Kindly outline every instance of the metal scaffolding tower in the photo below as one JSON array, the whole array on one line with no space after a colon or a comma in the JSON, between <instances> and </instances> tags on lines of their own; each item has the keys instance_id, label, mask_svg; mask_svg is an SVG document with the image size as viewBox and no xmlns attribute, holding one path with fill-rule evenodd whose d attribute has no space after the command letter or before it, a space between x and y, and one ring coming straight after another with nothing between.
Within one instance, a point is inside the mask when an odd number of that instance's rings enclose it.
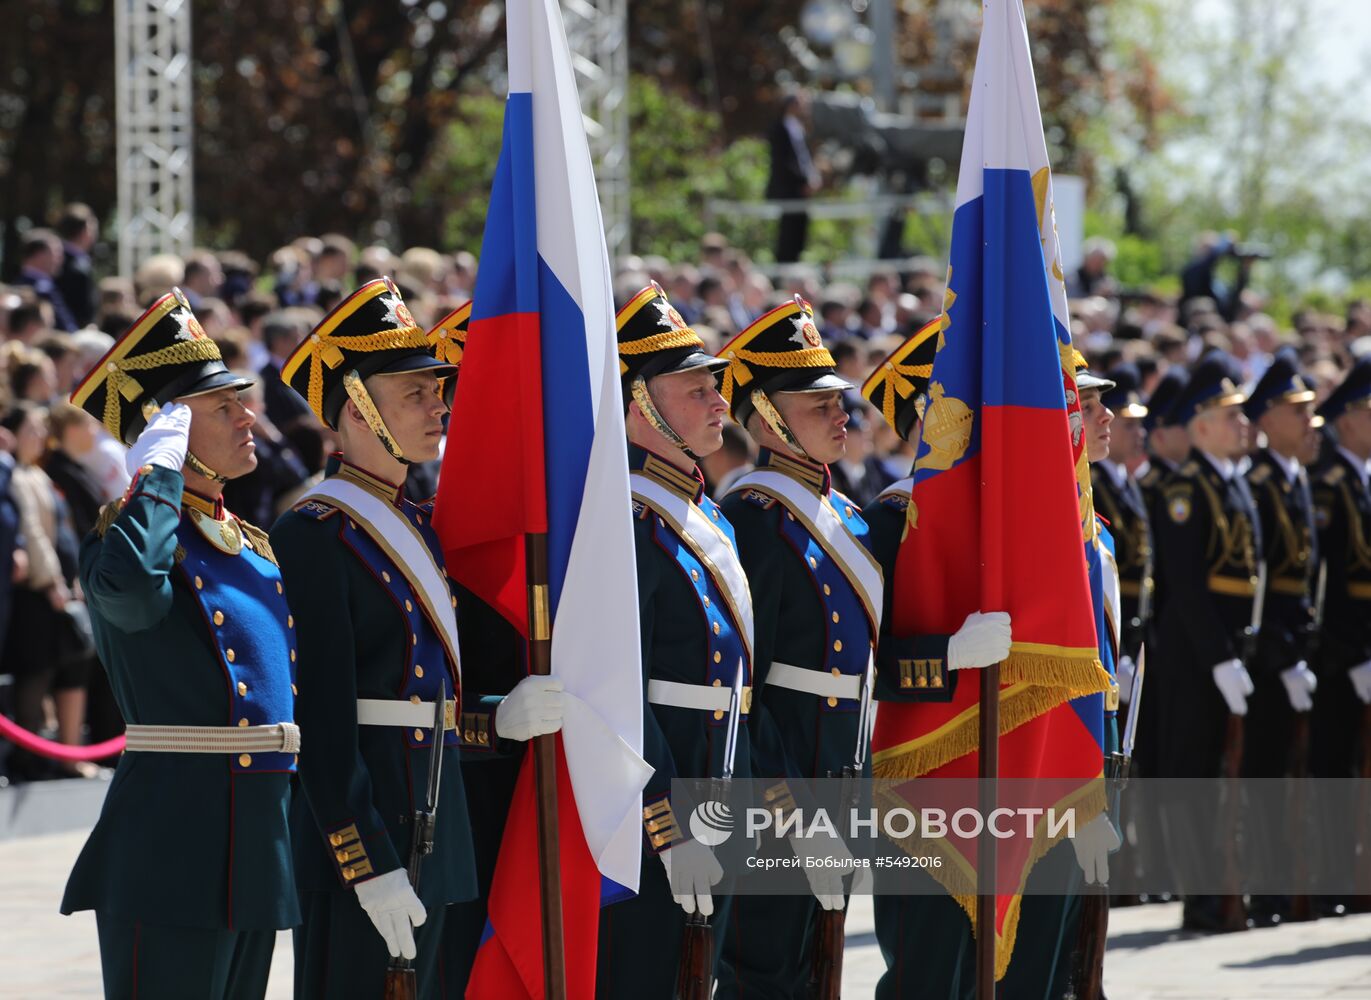
<instances>
[{"instance_id":1,"label":"metal scaffolding tower","mask_svg":"<svg viewBox=\"0 0 1371 1000\"><path fill-rule=\"evenodd\" d=\"M588 136L611 259L630 250L630 213L627 0L563 0L562 10Z\"/></svg>"},{"instance_id":2,"label":"metal scaffolding tower","mask_svg":"<svg viewBox=\"0 0 1371 1000\"><path fill-rule=\"evenodd\" d=\"M190 0L115 0L117 149L119 238L118 247L120 274L131 275L146 258L159 253L187 254L193 245L193 195L192 98Z\"/></svg>"}]
</instances>

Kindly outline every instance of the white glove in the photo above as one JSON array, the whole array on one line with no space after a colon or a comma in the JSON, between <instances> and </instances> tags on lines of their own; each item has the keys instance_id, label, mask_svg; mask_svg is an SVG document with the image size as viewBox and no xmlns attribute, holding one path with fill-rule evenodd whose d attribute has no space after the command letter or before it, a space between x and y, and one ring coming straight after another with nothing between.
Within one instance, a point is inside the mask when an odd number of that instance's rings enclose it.
<instances>
[{"instance_id":1,"label":"white glove","mask_svg":"<svg viewBox=\"0 0 1371 1000\"><path fill-rule=\"evenodd\" d=\"M702 916L708 917L713 914L712 887L723 877L722 869L712 851L697 840L690 839L664 851L658 855L664 866L674 899L688 915L698 910Z\"/></svg>"},{"instance_id":2,"label":"white glove","mask_svg":"<svg viewBox=\"0 0 1371 1000\"><path fill-rule=\"evenodd\" d=\"M384 939L391 957L416 958L416 948L412 928L422 925L426 919L425 907L415 893L404 869L397 869L356 885L355 890L358 901Z\"/></svg>"},{"instance_id":3,"label":"white glove","mask_svg":"<svg viewBox=\"0 0 1371 1000\"><path fill-rule=\"evenodd\" d=\"M1216 665L1212 668L1213 678L1227 704L1231 715L1245 716L1247 712L1247 697L1254 692L1254 685L1247 671L1239 659L1232 659Z\"/></svg>"},{"instance_id":4,"label":"white glove","mask_svg":"<svg viewBox=\"0 0 1371 1000\"><path fill-rule=\"evenodd\" d=\"M1108 855L1122 846L1120 836L1105 813L1100 813L1072 838L1072 846L1087 883L1107 884L1109 876Z\"/></svg>"},{"instance_id":5,"label":"white glove","mask_svg":"<svg viewBox=\"0 0 1371 1000\"><path fill-rule=\"evenodd\" d=\"M1118 685L1120 702L1124 704L1128 703L1131 697L1132 689L1136 672L1136 664L1130 656L1121 656L1116 665L1116 681Z\"/></svg>"},{"instance_id":6,"label":"white glove","mask_svg":"<svg viewBox=\"0 0 1371 1000\"><path fill-rule=\"evenodd\" d=\"M125 456L126 471L132 477L146 464L179 472L184 464L187 451L192 412L185 403L166 403L148 422Z\"/></svg>"},{"instance_id":7,"label":"white glove","mask_svg":"<svg viewBox=\"0 0 1371 1000\"><path fill-rule=\"evenodd\" d=\"M826 910L842 910L845 905L843 877L853 871L852 856L846 845L840 838L825 836L804 838L790 837L790 844L800 862L811 889L822 908Z\"/></svg>"},{"instance_id":8,"label":"white glove","mask_svg":"<svg viewBox=\"0 0 1371 1000\"><path fill-rule=\"evenodd\" d=\"M1312 695L1317 686L1317 677L1308 667L1306 661L1300 661L1290 668L1281 671L1280 677L1286 688L1289 701L1293 710L1297 712L1309 712L1313 706Z\"/></svg>"},{"instance_id":9,"label":"white glove","mask_svg":"<svg viewBox=\"0 0 1371 1000\"><path fill-rule=\"evenodd\" d=\"M563 682L557 678L539 675L524 677L501 701L495 714L495 729L499 737L519 741L527 741L537 736L555 733L561 729L563 716Z\"/></svg>"},{"instance_id":10,"label":"white glove","mask_svg":"<svg viewBox=\"0 0 1371 1000\"><path fill-rule=\"evenodd\" d=\"M1349 670L1349 678L1359 699L1365 704L1371 704L1371 660Z\"/></svg>"},{"instance_id":11,"label":"white glove","mask_svg":"<svg viewBox=\"0 0 1371 1000\"><path fill-rule=\"evenodd\" d=\"M997 663L1007 658L1011 645L1011 625L1009 613L1003 612L988 613L974 612L969 614L960 629L949 639L947 656L949 669L980 668Z\"/></svg>"}]
</instances>

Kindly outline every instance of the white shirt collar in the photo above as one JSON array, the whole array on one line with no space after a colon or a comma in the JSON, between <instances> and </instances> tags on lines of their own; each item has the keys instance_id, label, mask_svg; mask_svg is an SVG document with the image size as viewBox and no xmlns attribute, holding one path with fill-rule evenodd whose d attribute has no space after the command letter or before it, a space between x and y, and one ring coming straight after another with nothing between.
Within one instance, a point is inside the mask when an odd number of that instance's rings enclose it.
<instances>
[{"instance_id":1,"label":"white shirt collar","mask_svg":"<svg viewBox=\"0 0 1371 1000\"><path fill-rule=\"evenodd\" d=\"M1102 459L1097 463L1114 482L1116 486L1122 488L1126 486L1128 475L1126 468L1121 464L1108 459Z\"/></svg>"},{"instance_id":2,"label":"white shirt collar","mask_svg":"<svg viewBox=\"0 0 1371 1000\"><path fill-rule=\"evenodd\" d=\"M1236 464L1231 460L1217 457L1208 452L1201 449L1201 452L1225 481L1231 480L1236 472Z\"/></svg>"},{"instance_id":3,"label":"white shirt collar","mask_svg":"<svg viewBox=\"0 0 1371 1000\"><path fill-rule=\"evenodd\" d=\"M1371 485L1371 462L1362 459L1340 445L1337 450L1342 454L1358 473L1364 487Z\"/></svg>"},{"instance_id":4,"label":"white shirt collar","mask_svg":"<svg viewBox=\"0 0 1371 1000\"><path fill-rule=\"evenodd\" d=\"M1298 481L1301 464L1298 458L1284 456L1273 449L1267 448L1268 452L1276 463L1286 475L1287 480L1293 483Z\"/></svg>"}]
</instances>

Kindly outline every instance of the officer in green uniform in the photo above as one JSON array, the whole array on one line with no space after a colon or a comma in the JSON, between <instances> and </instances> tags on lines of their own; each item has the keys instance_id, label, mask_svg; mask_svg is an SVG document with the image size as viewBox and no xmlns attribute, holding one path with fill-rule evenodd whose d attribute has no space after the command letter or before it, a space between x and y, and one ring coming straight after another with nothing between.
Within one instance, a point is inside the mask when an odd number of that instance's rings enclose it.
<instances>
[{"instance_id":1,"label":"officer in green uniform","mask_svg":"<svg viewBox=\"0 0 1371 1000\"><path fill-rule=\"evenodd\" d=\"M127 726L127 752L121 757L95 829L77 860L62 903L62 912L95 909L107 998L260 998L265 994L275 932L299 922L286 816L300 742L293 711L296 641L281 579L266 533L222 509L222 484L256 467L251 428L255 418L237 397L252 381L230 373L178 290L163 296L121 337L71 396L129 448L131 484L124 499L107 506L80 550L81 577L98 650Z\"/></svg>"},{"instance_id":2,"label":"officer in green uniform","mask_svg":"<svg viewBox=\"0 0 1371 1000\"><path fill-rule=\"evenodd\" d=\"M1371 717L1371 591L1371 359L1361 359L1317 411L1336 434L1336 445L1313 477L1313 496L1319 551L1327 566L1326 599L1321 649L1314 665L1319 681L1312 714L1310 772L1316 778L1346 778L1359 776L1358 768ZM1326 847L1321 853L1339 876L1355 869L1354 860L1340 848ZM1362 817L1337 816L1324 824L1329 829L1361 828ZM1352 901L1329 899L1322 903L1336 912Z\"/></svg>"},{"instance_id":3,"label":"officer in green uniform","mask_svg":"<svg viewBox=\"0 0 1371 1000\"><path fill-rule=\"evenodd\" d=\"M876 987L877 1000L943 1000L967 995L974 990L974 942L964 909L926 874L902 873L902 877L921 877L924 891L908 895L876 894L873 899L877 940L887 967ZM870 550L881 566L885 582L884 607L876 657L876 698L883 703L951 701L960 672L949 668L948 654L949 636L896 637L891 622L897 557L906 526L913 481L909 476L887 487L861 514L868 525ZM860 390L902 439L917 442L937 340L938 324L936 320L915 333L878 366ZM1007 655L1011 638L1007 615L992 617L989 635L998 646L989 650L992 663Z\"/></svg>"},{"instance_id":4,"label":"officer in green uniform","mask_svg":"<svg viewBox=\"0 0 1371 1000\"><path fill-rule=\"evenodd\" d=\"M638 896L602 909L596 991L602 999L671 997L688 913L712 915L717 950L728 934L729 900L711 892L723 872L708 847L695 840L671 793L672 778L719 778L723 773L730 729L737 731L733 776L749 777L749 743L746 722L751 690L753 631L751 598L730 524L706 493L697 461L721 447L726 405L718 391L717 374L726 364L705 352L701 342L655 283L634 296L617 314L617 327L630 466L645 699L643 756L656 770L643 792L644 856Z\"/></svg>"},{"instance_id":5,"label":"officer in green uniform","mask_svg":"<svg viewBox=\"0 0 1371 1000\"><path fill-rule=\"evenodd\" d=\"M475 732L473 695L462 691L455 605L431 522L431 505L409 502L401 488L408 463L430 460L437 454L445 411L438 380L454 367L434 357L432 341L414 321L392 282L381 278L361 286L321 322L283 367L283 378L342 439L343 452L330 458L326 478L280 519L271 533L288 583L296 580L300 654L300 718L317 742L301 759L302 798L291 813L304 920L296 936L296 997L380 997L388 955L414 959L421 997L441 997L444 986L441 942L448 905L477 895L470 823L459 758L468 730L473 747L494 738L491 729ZM406 877L413 811L423 803L434 738L445 740L434 851L425 861L417 893ZM527 689L502 722L536 729L550 711L539 691ZM451 702L441 735L432 731L436 699Z\"/></svg>"},{"instance_id":6,"label":"officer in green uniform","mask_svg":"<svg viewBox=\"0 0 1371 1000\"><path fill-rule=\"evenodd\" d=\"M1161 695L1162 733L1159 778L1213 778L1221 773L1229 714L1245 717L1254 686L1244 662L1262 556L1261 534L1255 502L1236 463L1248 450L1249 429L1231 360L1216 351L1202 358L1168 414L1168 420L1187 429L1192 446L1188 459L1164 483L1154 526L1161 598L1156 628L1168 671ZM1220 929L1221 898L1214 895L1186 899L1185 928L1206 931ZM1201 831L1185 829L1191 819L1183 810L1167 811L1168 834L1181 839L1201 836Z\"/></svg>"}]
</instances>

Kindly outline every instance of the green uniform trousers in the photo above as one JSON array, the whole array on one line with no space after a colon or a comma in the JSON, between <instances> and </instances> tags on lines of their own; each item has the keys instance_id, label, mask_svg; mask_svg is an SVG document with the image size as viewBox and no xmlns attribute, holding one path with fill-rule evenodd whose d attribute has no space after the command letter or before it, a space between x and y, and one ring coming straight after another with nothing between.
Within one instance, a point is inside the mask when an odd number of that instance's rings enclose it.
<instances>
[{"instance_id":1,"label":"green uniform trousers","mask_svg":"<svg viewBox=\"0 0 1371 1000\"><path fill-rule=\"evenodd\" d=\"M260 1000L266 992L276 931L268 929L241 931L156 925L96 911L105 998L113 1000Z\"/></svg>"},{"instance_id":2,"label":"green uniform trousers","mask_svg":"<svg viewBox=\"0 0 1371 1000\"><path fill-rule=\"evenodd\" d=\"M382 1000L389 955L383 939L352 892L309 892L300 896L304 922L294 932L295 1000ZM414 929L417 954L414 964L419 1000L439 1000L443 996L441 954L446 907L430 907L424 924Z\"/></svg>"}]
</instances>

